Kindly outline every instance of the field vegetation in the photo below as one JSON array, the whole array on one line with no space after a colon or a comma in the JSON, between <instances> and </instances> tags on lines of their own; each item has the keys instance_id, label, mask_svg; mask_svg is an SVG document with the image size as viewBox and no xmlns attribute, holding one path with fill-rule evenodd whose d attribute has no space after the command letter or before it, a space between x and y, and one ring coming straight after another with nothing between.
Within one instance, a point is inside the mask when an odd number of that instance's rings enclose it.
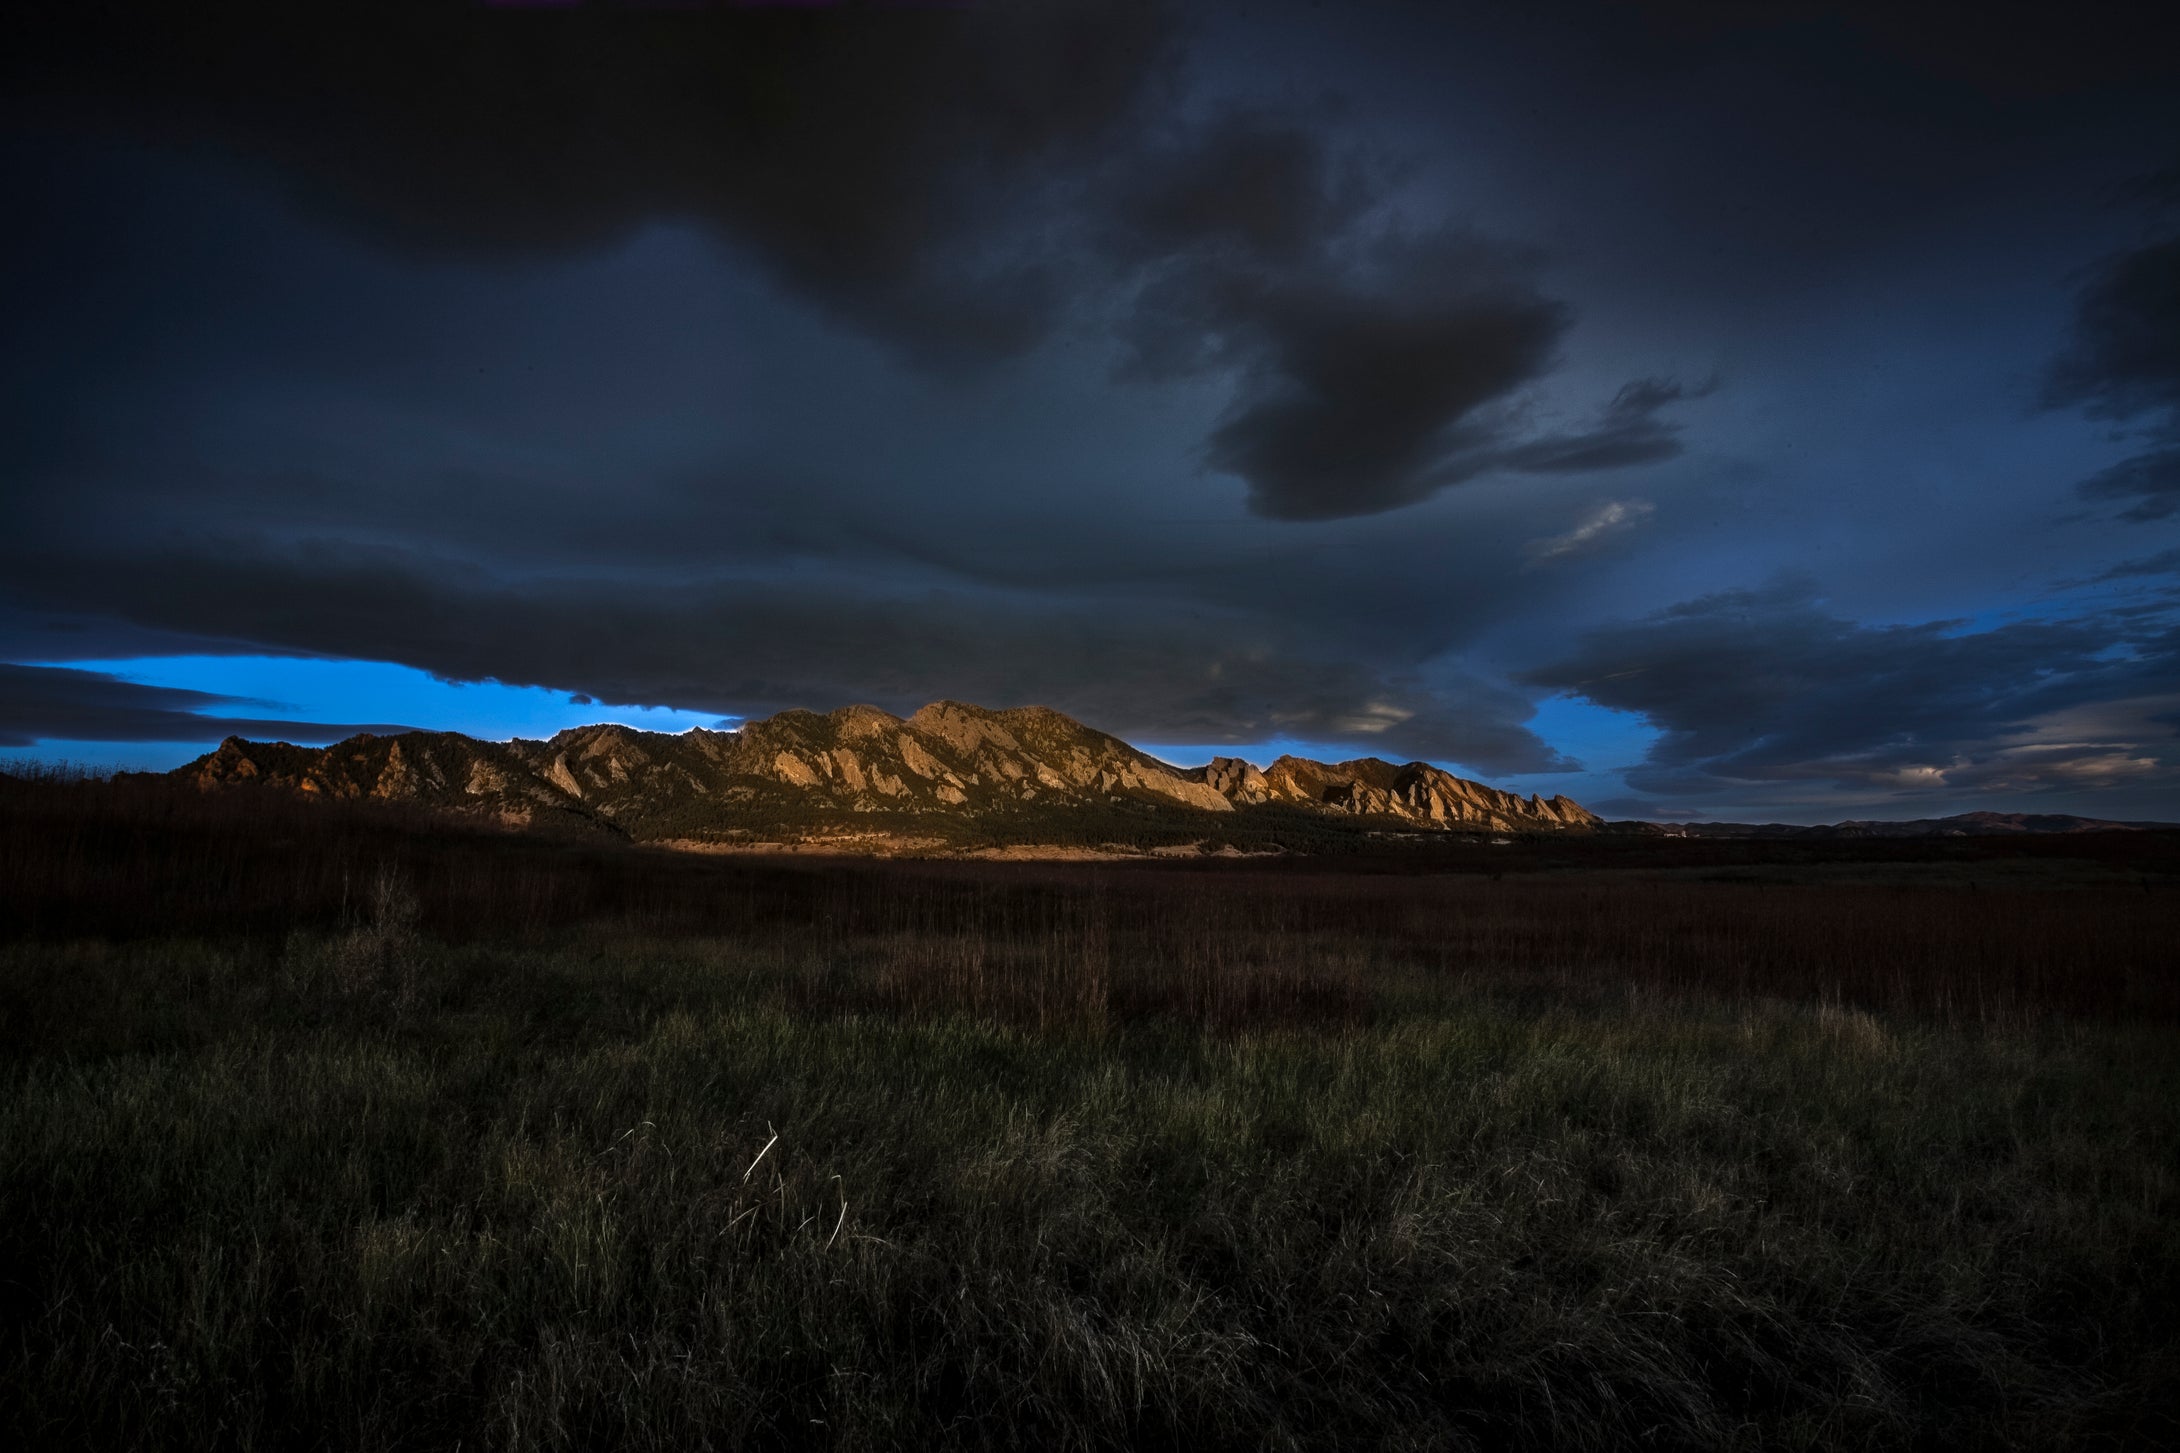
<instances>
[{"instance_id":1,"label":"field vegetation","mask_svg":"<svg viewBox=\"0 0 2180 1453\"><path fill-rule=\"evenodd\" d=\"M2159 1448L2180 1440L2179 844L2160 834L1990 842L1775 844L1584 839L1379 846L1328 859L1003 864L715 858L504 833L366 805L53 778L0 780L0 1438L20 1447L415 1448Z\"/></svg>"}]
</instances>

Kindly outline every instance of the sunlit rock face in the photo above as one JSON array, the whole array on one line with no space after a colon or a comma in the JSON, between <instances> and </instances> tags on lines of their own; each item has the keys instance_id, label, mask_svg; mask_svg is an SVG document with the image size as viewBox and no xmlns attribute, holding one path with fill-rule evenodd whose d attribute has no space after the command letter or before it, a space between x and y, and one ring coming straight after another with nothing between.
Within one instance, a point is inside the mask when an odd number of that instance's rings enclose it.
<instances>
[{"instance_id":1,"label":"sunlit rock face","mask_svg":"<svg viewBox=\"0 0 2180 1453\"><path fill-rule=\"evenodd\" d=\"M336 798L370 798L475 812L507 821L574 825L648 841L759 835L790 838L818 823L833 829L862 817L879 826L936 817L1034 823L1117 803L1136 811L1209 814L1270 807L1383 819L1390 825L1459 831L1587 829L1599 820L1566 798L1523 798L1417 763L1399 766L1372 758L1332 765L1286 756L1264 771L1233 757L1182 770L1047 708L993 710L942 700L904 719L865 705L830 712L788 711L729 732L650 733L612 724L570 729L546 741L483 742L449 732L358 737L321 749L231 739L175 774L207 787L250 782Z\"/></svg>"},{"instance_id":2,"label":"sunlit rock face","mask_svg":"<svg viewBox=\"0 0 2180 1453\"><path fill-rule=\"evenodd\" d=\"M1252 764L1242 759L1222 757L1216 758L1199 771L1202 780L1228 801L1241 805L1259 804L1271 800L1271 791L1263 773Z\"/></svg>"},{"instance_id":3,"label":"sunlit rock face","mask_svg":"<svg viewBox=\"0 0 2180 1453\"><path fill-rule=\"evenodd\" d=\"M1523 798L1418 762L1400 766L1371 757L1332 765L1285 755L1258 777L1265 800L1295 803L1352 814L1388 817L1421 826L1482 831L1590 828L1602 821L1567 798ZM1232 793L1238 802L1253 789L1246 775L1234 774Z\"/></svg>"}]
</instances>

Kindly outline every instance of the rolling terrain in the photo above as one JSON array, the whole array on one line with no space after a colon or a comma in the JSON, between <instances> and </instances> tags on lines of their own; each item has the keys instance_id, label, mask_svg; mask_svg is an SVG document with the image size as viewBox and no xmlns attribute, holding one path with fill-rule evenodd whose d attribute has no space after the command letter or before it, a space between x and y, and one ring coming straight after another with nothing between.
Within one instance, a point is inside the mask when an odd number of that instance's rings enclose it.
<instances>
[{"instance_id":1,"label":"rolling terrain","mask_svg":"<svg viewBox=\"0 0 2180 1453\"><path fill-rule=\"evenodd\" d=\"M1944 817L1897 820L1852 819L1830 824L1743 823L1737 822L1615 823L1613 829L1668 837L1730 839L1831 839L2058 835L2175 830L2180 824L2156 821L2099 819L2067 814L2036 814L1976 811Z\"/></svg>"}]
</instances>

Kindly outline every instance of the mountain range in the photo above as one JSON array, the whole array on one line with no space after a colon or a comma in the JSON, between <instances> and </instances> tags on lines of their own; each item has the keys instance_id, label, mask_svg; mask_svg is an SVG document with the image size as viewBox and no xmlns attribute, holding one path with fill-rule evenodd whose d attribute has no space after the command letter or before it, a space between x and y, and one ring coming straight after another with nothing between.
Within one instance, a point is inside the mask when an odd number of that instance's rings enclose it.
<instances>
[{"instance_id":1,"label":"mountain range","mask_svg":"<svg viewBox=\"0 0 2180 1453\"><path fill-rule=\"evenodd\" d=\"M1373 758L1330 764L1288 756L1263 769L1233 757L1181 769L1047 708L992 710L941 700L903 718L866 705L829 712L789 711L730 730L661 734L609 723L566 730L545 741L488 742L444 731L357 736L320 749L231 738L172 774L206 787L248 782L343 799L376 799L486 815L513 825L607 831L636 840L699 847L792 843L866 849L982 842L1171 843L1193 835L1232 843L1259 837L1269 828L1507 833L1594 829L1601 820L1566 797L1522 797L1416 762L1399 765Z\"/></svg>"},{"instance_id":2,"label":"mountain range","mask_svg":"<svg viewBox=\"0 0 2180 1453\"><path fill-rule=\"evenodd\" d=\"M1743 839L1816 839L2042 835L2094 832L2175 830L2180 824L2152 821L2122 821L2063 814L2030 814L1977 811L1944 817L1901 820L1848 820L1831 824L1804 825L1777 823L1702 822L1682 823L1608 823L1611 830L1669 837Z\"/></svg>"}]
</instances>

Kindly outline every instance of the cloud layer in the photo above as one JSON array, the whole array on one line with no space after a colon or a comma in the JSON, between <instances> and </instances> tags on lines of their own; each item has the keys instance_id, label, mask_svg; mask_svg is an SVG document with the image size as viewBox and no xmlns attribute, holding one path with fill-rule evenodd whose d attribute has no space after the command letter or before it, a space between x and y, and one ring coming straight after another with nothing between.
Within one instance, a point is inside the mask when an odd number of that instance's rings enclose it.
<instances>
[{"instance_id":1,"label":"cloud layer","mask_svg":"<svg viewBox=\"0 0 2180 1453\"><path fill-rule=\"evenodd\" d=\"M749 249L774 277L822 308L926 358L948 362L1010 356L1042 337L1055 320L1061 288L1008 221L1048 172L1075 168L1124 129L1173 59L1174 22L1158 3L1054 3L976 13L939 8L499 7L409 0L336 8L213 0L197 6L24 6L11 16L7 89L41 113L231 148L271 166L304 205L405 247L459 254L566 252L606 245L654 218L696 218Z\"/></svg>"},{"instance_id":2,"label":"cloud layer","mask_svg":"<svg viewBox=\"0 0 2180 1453\"><path fill-rule=\"evenodd\" d=\"M270 166L304 205L369 235L439 255L522 255L594 249L657 219L695 219L749 254L781 285L841 320L940 370L992 364L1110 313L1083 300L1109 290L1136 300L1120 310L1129 371L1147 377L1208 370L1233 382L1232 400L1204 446L1205 463L1246 483L1250 508L1272 519L1325 520L1392 510L1493 469L1562 473L1658 462L1679 452L1674 432L1655 417L1679 392L1647 381L1623 391L1596 432L1559 438L1483 412L1558 364L1573 310L1542 292L1532 256L1434 217L1417 223L1374 212L1381 191L1360 161L1329 156L1319 132L1270 113L1229 107L1202 121L1177 106L1180 25L1163 4L1083 0L991 10L552 7L514 10L410 1L339 13L230 1L117 19L95 7L33 7L17 22L8 87L34 112L211 141Z\"/></svg>"},{"instance_id":3,"label":"cloud layer","mask_svg":"<svg viewBox=\"0 0 2180 1453\"><path fill-rule=\"evenodd\" d=\"M326 653L726 715L849 702L1041 701L1149 742L1239 746L1281 738L1503 773L1559 772L1594 718L1539 698L1575 691L1665 732L1640 781L1714 802L2009 791L2180 797L2162 742L2172 590L2176 410L2171 227L2089 204L2169 160L2180 111L2172 58L2116 12L2079 25L2004 6L1964 28L1878 5L1275 6L1072 0L991 6L295 5L17 5L0 25L0 405L0 659L62 666L168 653ZM208 729L250 705L129 695L125 684L21 677L15 733ZM1606 744L1591 776L1550 783L1579 797L1625 793ZM1823 595L1757 588L1786 574L1819 582ZM2020 409L2022 379L2043 379L2046 411ZM2099 507L2053 520L2073 487Z\"/></svg>"},{"instance_id":4,"label":"cloud layer","mask_svg":"<svg viewBox=\"0 0 2180 1453\"><path fill-rule=\"evenodd\" d=\"M2155 777L2180 761L2180 735L2172 719L2128 705L2151 700L2180 706L2180 629L2161 616L2138 622L2119 617L2018 621L1973 631L1957 621L1880 627L1858 624L1826 611L1808 586L1788 585L1703 596L1639 620L1591 630L1568 657L1527 674L1533 684L1578 695L1600 706L1639 713L1663 731L1629 785L1675 801L1764 788L1799 787L1819 799L1828 794L1959 793L2001 788L2019 794Z\"/></svg>"},{"instance_id":5,"label":"cloud layer","mask_svg":"<svg viewBox=\"0 0 2180 1453\"><path fill-rule=\"evenodd\" d=\"M1574 312L1542 291L1535 254L1446 224L1416 229L1377 212L1374 182L1362 160L1331 158L1316 135L1269 115L1230 112L1145 155L1119 193L1111 247L1144 278L1122 333L1131 350L1123 375L1155 379L1215 370L1237 380L1225 413L1207 442L1205 462L1247 484L1249 508L1268 518L1303 521L1383 513L1488 472L1573 473L1661 462L1680 452L1676 433L1657 414L1685 396L1672 381L1642 380L1621 389L1595 430L1559 435L1528 428L1506 401L1557 365Z\"/></svg>"},{"instance_id":6,"label":"cloud layer","mask_svg":"<svg viewBox=\"0 0 2180 1453\"><path fill-rule=\"evenodd\" d=\"M0 664L0 747L29 747L52 741L199 743L234 735L321 745L362 732L395 733L412 728L385 724L326 724L233 714L236 707L267 707L270 703L126 681L110 674L59 667Z\"/></svg>"},{"instance_id":7,"label":"cloud layer","mask_svg":"<svg viewBox=\"0 0 2180 1453\"><path fill-rule=\"evenodd\" d=\"M2134 424L2154 446L2095 473L2078 485L2078 495L2094 502L2127 504L2121 517L2140 523L2166 519L2180 509L2180 237L2132 250L2108 261L2079 293L2069 343L2049 367L2045 395L2049 405L2081 407L2092 417Z\"/></svg>"},{"instance_id":8,"label":"cloud layer","mask_svg":"<svg viewBox=\"0 0 2180 1453\"><path fill-rule=\"evenodd\" d=\"M1204 746L1278 738L1362 742L1390 755L1457 760L1498 772L1551 770L1569 765L1523 725L1533 709L1523 694L1457 673L1350 659L1279 624L1231 612L1179 620L1155 611L1080 610L1017 595L940 591L913 598L863 593L841 582L700 584L636 589L613 579L493 582L405 554L311 551L298 555L142 555L112 566L85 560L8 560L16 584L51 608L110 612L139 627L245 634L272 647L403 662L452 678L575 689L606 701L746 715L864 701L902 712L943 696L995 706L1046 704L1124 737Z\"/></svg>"}]
</instances>

